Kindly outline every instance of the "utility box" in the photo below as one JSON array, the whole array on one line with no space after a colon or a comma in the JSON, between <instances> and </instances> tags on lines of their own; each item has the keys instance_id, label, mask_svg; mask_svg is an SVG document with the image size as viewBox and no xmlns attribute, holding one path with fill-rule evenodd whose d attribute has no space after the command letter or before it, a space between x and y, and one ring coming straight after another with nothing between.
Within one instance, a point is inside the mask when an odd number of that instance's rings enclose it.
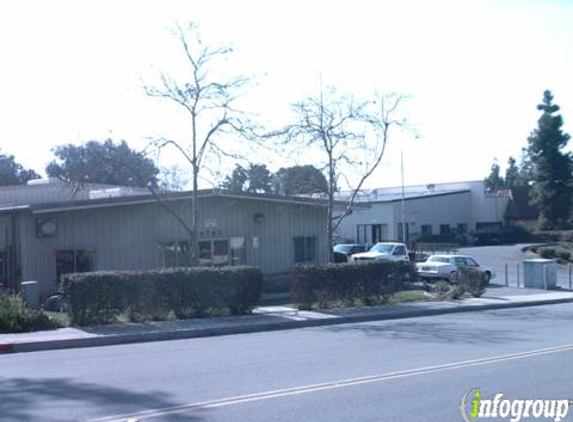
<instances>
[{"instance_id":1,"label":"utility box","mask_svg":"<svg viewBox=\"0 0 573 422\"><path fill-rule=\"evenodd\" d=\"M28 281L26 282L22 282L20 285L22 296L28 308L33 309L39 309L39 304L40 294L39 285L37 281Z\"/></svg>"},{"instance_id":2,"label":"utility box","mask_svg":"<svg viewBox=\"0 0 573 422\"><path fill-rule=\"evenodd\" d=\"M551 289L556 288L557 284L557 273L558 267L556 261L552 259L532 259L523 261L524 283L524 288Z\"/></svg>"}]
</instances>

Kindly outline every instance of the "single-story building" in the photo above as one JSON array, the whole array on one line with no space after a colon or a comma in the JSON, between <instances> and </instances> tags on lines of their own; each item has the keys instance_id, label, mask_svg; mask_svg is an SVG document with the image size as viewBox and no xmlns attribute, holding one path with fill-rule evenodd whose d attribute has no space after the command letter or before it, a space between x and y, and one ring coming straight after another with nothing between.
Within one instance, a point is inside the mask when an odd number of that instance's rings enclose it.
<instances>
[{"instance_id":1,"label":"single-story building","mask_svg":"<svg viewBox=\"0 0 573 422\"><path fill-rule=\"evenodd\" d=\"M42 200L33 200L39 195L22 185L19 197L12 195L8 204L0 189L0 283L15 285L20 281L37 280L43 299L59 289L59 275L70 272L106 270L147 269L189 265L189 235L182 224L166 210L166 205L189 225L191 218L192 192L183 192L163 194L160 202L150 194L128 188L122 193L117 187L87 186L79 192L65 192L66 186L55 181L35 190L43 191ZM232 265L245 264L258 266L269 276L290 273L294 264L307 262L324 263L328 257L325 237L326 215L325 201L315 199L253 194L237 194L216 190L202 190L199 194L199 225L198 229L200 262L205 265ZM43 196L47 190L52 193L50 202Z\"/></svg>"}]
</instances>

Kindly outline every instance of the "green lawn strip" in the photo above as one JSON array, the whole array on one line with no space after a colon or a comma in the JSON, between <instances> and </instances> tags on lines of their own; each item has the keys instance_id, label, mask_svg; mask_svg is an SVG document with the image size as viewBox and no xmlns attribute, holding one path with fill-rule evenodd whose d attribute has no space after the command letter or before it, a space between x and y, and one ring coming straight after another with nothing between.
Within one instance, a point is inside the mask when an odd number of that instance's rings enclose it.
<instances>
[{"instance_id":1,"label":"green lawn strip","mask_svg":"<svg viewBox=\"0 0 573 422\"><path fill-rule=\"evenodd\" d=\"M69 321L68 314L64 312L60 312L44 311L44 313L48 316L51 321L55 322L58 326L63 327L68 327L69 325Z\"/></svg>"},{"instance_id":2,"label":"green lawn strip","mask_svg":"<svg viewBox=\"0 0 573 422\"><path fill-rule=\"evenodd\" d=\"M406 291L401 291L394 294L389 298L388 303L393 303L391 304L419 301L426 301L430 300L423 290L408 290Z\"/></svg>"}]
</instances>

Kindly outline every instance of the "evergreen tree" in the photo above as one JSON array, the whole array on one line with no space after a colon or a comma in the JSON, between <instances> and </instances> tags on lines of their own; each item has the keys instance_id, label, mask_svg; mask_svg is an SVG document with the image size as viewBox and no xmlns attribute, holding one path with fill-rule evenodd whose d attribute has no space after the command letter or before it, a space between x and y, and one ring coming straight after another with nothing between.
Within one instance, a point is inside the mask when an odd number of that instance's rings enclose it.
<instances>
[{"instance_id":1,"label":"evergreen tree","mask_svg":"<svg viewBox=\"0 0 573 422\"><path fill-rule=\"evenodd\" d=\"M501 188L503 188L505 184L504 179L500 175L500 167L495 160L491 167L490 175L485 179L485 187L487 192L495 193Z\"/></svg>"},{"instance_id":2,"label":"evergreen tree","mask_svg":"<svg viewBox=\"0 0 573 422\"><path fill-rule=\"evenodd\" d=\"M528 139L528 152L533 168L534 183L531 194L532 203L540 208L539 227L543 229L559 229L566 228L570 219L572 206L573 181L572 172L573 168L571 154L562 151L571 137L562 131L563 120L561 116L555 114L560 110L559 106L553 103L553 96L549 90L544 92L543 102L536 107L543 113L538 121L538 126L531 134Z\"/></svg>"},{"instance_id":3,"label":"evergreen tree","mask_svg":"<svg viewBox=\"0 0 573 422\"><path fill-rule=\"evenodd\" d=\"M520 177L519 169L514 158L511 155L508 160L508 166L505 173L505 186L509 188L516 187L514 186L519 186L521 182Z\"/></svg>"}]
</instances>

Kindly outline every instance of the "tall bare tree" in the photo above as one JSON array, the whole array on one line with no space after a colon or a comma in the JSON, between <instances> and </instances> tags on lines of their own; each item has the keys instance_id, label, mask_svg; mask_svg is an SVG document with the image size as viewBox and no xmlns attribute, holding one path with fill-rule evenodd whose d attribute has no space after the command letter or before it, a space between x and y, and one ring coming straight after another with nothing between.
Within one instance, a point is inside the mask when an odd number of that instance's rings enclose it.
<instances>
[{"instance_id":1,"label":"tall bare tree","mask_svg":"<svg viewBox=\"0 0 573 422\"><path fill-rule=\"evenodd\" d=\"M153 142L153 146L159 149L170 145L176 148L191 165L192 196L191 225L193 231L191 241L191 260L194 264L198 263L197 231L198 223L198 183L201 172L210 153L219 156L229 155L228 149L220 147L220 142L224 135L231 133L246 137L252 127L247 114L238 110L237 102L252 79L241 75L228 77L222 75L226 65L225 60L233 52L232 48L225 46L215 46L204 43L195 24L192 23L185 27L177 25L173 32L181 46L188 68L185 78L176 78L161 72L157 84L145 86L145 91L149 96L167 100L185 112L189 119L190 134L188 140L159 139Z\"/></svg>"},{"instance_id":2,"label":"tall bare tree","mask_svg":"<svg viewBox=\"0 0 573 422\"><path fill-rule=\"evenodd\" d=\"M381 162L390 136L391 128L395 126L404 127L405 121L396 117L404 96L397 94L379 95L372 101L356 101L352 97L340 94L334 88L330 87L321 91L318 97L312 97L292 105L297 119L288 129L288 142L295 141L297 145L320 150L323 158L321 164L326 168L327 186L327 223L326 232L329 260L333 261L332 243L334 233L345 217L351 213L357 197L365 182L373 173ZM334 216L335 200L339 178L345 178L347 185L351 183L345 171L355 173L355 181L347 196L341 199L345 203L344 210Z\"/></svg>"}]
</instances>

